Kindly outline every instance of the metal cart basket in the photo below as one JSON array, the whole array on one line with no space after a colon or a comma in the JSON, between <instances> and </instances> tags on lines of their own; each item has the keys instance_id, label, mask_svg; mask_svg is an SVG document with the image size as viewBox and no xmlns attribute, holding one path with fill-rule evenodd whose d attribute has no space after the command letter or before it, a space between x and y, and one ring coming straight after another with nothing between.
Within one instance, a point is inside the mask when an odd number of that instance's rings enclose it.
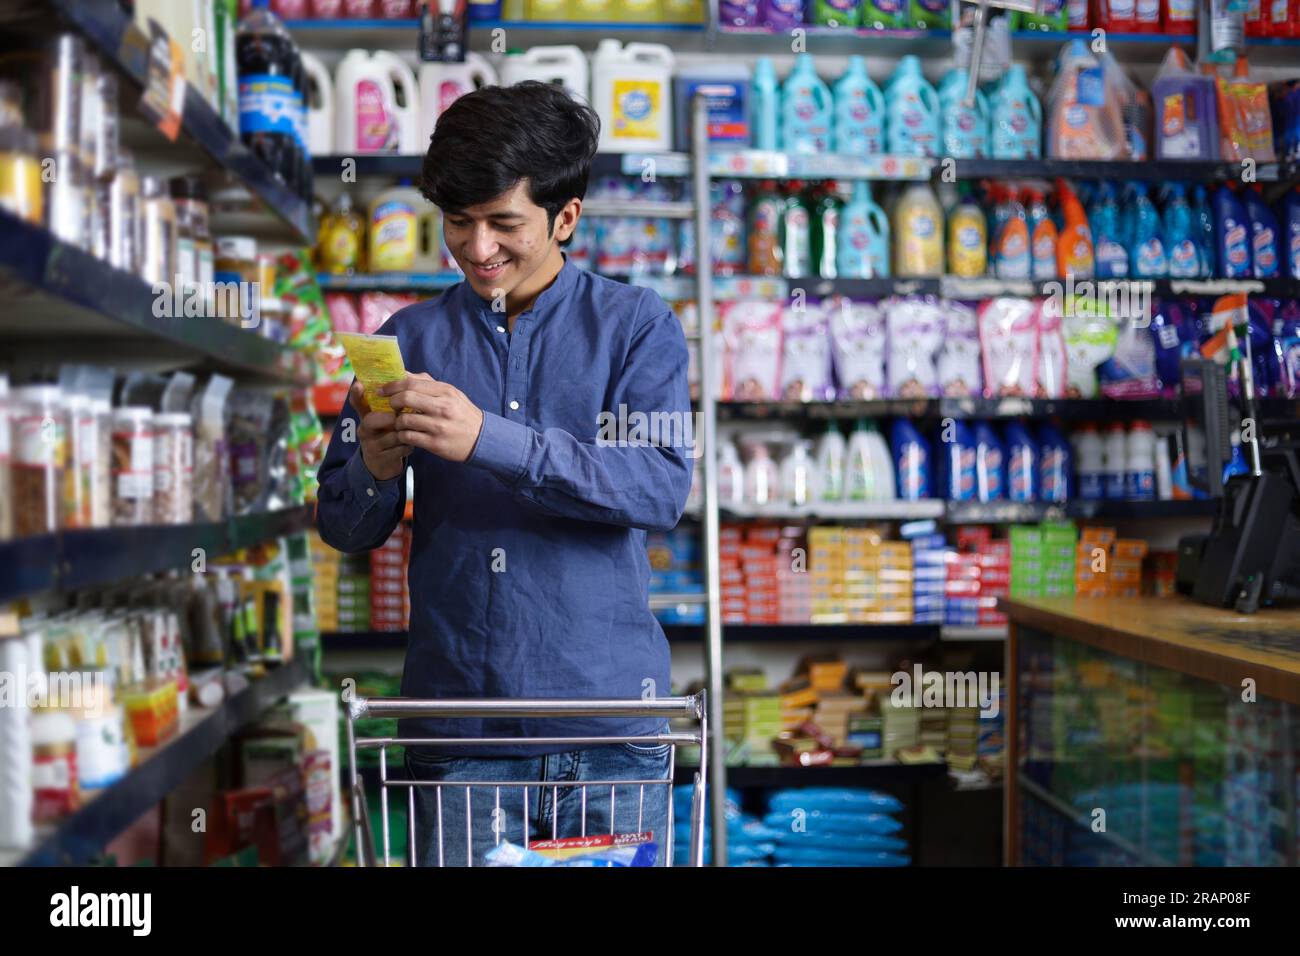
<instances>
[{"instance_id":1,"label":"metal cart basket","mask_svg":"<svg viewBox=\"0 0 1300 956\"><path fill-rule=\"evenodd\" d=\"M361 866L379 865L371 829L363 776L358 773L357 754L360 749L378 749L383 865L389 865L389 790L407 790L407 865L417 866L416 827L416 787L432 787L437 793L438 860L442 866L444 826L465 826L467 866L473 863L471 791L465 789L465 820L443 820L442 795L443 788L490 788L497 813L504 804L524 808L521 846L528 847L529 792L551 790L551 838L586 835L588 800L610 800L611 834L614 817L615 788L635 788L643 805L647 787L666 787L668 813L666 831L661 837L660 851L669 867L673 862L673 812L672 787L678 745L698 745L701 763L694 777L690 816L689 866L704 866L704 825L708 740L705 694L695 696L628 700L511 699L425 700L401 698L355 698L348 702L347 736L349 749L350 788L357 863ZM390 778L385 749L391 745L436 745L450 748L507 744L554 745L576 749L626 743L647 746L670 745L667 779L640 780L430 781ZM401 718L437 717L444 718L496 717L501 718L655 717L688 721L691 729L645 736L440 738L357 737L353 722L366 717ZM560 790L581 790L582 834L556 833ZM514 836L493 826L496 844Z\"/></svg>"}]
</instances>

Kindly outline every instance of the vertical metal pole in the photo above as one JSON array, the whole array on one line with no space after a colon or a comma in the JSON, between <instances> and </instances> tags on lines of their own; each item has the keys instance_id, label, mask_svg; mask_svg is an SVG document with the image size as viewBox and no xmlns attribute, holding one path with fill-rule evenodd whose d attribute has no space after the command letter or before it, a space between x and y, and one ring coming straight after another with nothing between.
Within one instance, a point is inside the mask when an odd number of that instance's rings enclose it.
<instances>
[{"instance_id":1,"label":"vertical metal pole","mask_svg":"<svg viewBox=\"0 0 1300 956\"><path fill-rule=\"evenodd\" d=\"M711 246L710 174L708 164L708 128L706 99L697 93L692 104L692 168L695 206L697 299L699 315L701 384L699 406L703 427L703 453L698 460L704 467L703 501L705 578L707 591L706 678L710 730L716 735L711 748L715 757L710 768L711 803L713 824L712 841L714 866L726 866L725 761L717 756L725 753L722 732L723 678L719 567L720 539L716 458L716 398L720 385L716 378Z\"/></svg>"}]
</instances>

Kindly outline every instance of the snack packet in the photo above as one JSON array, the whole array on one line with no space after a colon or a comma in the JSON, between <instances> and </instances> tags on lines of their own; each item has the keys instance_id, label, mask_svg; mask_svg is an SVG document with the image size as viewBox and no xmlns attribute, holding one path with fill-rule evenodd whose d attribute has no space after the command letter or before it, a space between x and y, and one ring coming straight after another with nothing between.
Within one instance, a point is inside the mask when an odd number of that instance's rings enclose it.
<instances>
[{"instance_id":1,"label":"snack packet","mask_svg":"<svg viewBox=\"0 0 1300 956\"><path fill-rule=\"evenodd\" d=\"M336 336L345 349L357 379L365 386L365 396L371 410L389 412L393 410L387 398L378 393L378 387L402 378L407 375L396 336L382 336L338 332Z\"/></svg>"},{"instance_id":2,"label":"snack packet","mask_svg":"<svg viewBox=\"0 0 1300 956\"><path fill-rule=\"evenodd\" d=\"M986 301L979 309L979 330L984 366L984 393L986 397L1032 397L1037 387L1038 342L1037 331L1038 303L1021 298L999 297Z\"/></svg>"},{"instance_id":3,"label":"snack packet","mask_svg":"<svg viewBox=\"0 0 1300 956\"><path fill-rule=\"evenodd\" d=\"M946 330L937 359L937 373L940 390L944 397L976 397L982 394L982 376L978 320L974 309L962 303L953 302L948 304L946 319Z\"/></svg>"},{"instance_id":4,"label":"snack packet","mask_svg":"<svg viewBox=\"0 0 1300 956\"><path fill-rule=\"evenodd\" d=\"M723 399L739 401L768 401L778 397L782 343L781 306L775 303L749 300L737 300L725 305L723 313L723 330L726 353Z\"/></svg>"},{"instance_id":5,"label":"snack packet","mask_svg":"<svg viewBox=\"0 0 1300 956\"><path fill-rule=\"evenodd\" d=\"M833 398L831 342L829 337L827 315L822 305L809 302L800 307L787 306L782 312L782 339L783 343L780 396L783 400L804 401L827 401Z\"/></svg>"},{"instance_id":6,"label":"snack packet","mask_svg":"<svg viewBox=\"0 0 1300 956\"><path fill-rule=\"evenodd\" d=\"M835 374L838 385L838 395L841 399L872 400L882 398L886 388L884 362L886 343L886 331L884 315L876 303L852 301L838 296L829 304L830 328Z\"/></svg>"}]
</instances>

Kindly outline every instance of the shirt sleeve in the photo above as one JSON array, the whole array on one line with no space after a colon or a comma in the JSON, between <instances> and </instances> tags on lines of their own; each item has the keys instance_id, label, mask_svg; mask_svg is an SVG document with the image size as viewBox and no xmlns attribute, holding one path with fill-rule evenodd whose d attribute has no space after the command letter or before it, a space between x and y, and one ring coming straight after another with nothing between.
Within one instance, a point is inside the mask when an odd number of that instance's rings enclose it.
<instances>
[{"instance_id":1,"label":"shirt sleeve","mask_svg":"<svg viewBox=\"0 0 1300 956\"><path fill-rule=\"evenodd\" d=\"M332 435L324 460L318 471L319 488L315 523L323 541L337 550L348 553L370 550L382 544L392 534L405 509L405 469L396 477L382 481L374 479L365 464L357 435L359 420L349 401L344 406Z\"/></svg>"},{"instance_id":2,"label":"shirt sleeve","mask_svg":"<svg viewBox=\"0 0 1300 956\"><path fill-rule=\"evenodd\" d=\"M688 357L684 334L676 316L659 301L657 313L635 332L614 396L613 408L604 413L596 440L582 441L564 429L550 428L541 431L486 411L478 440L467 463L493 473L523 501L548 514L649 530L671 530L679 521L690 490L693 461L699 447L689 402Z\"/></svg>"}]
</instances>

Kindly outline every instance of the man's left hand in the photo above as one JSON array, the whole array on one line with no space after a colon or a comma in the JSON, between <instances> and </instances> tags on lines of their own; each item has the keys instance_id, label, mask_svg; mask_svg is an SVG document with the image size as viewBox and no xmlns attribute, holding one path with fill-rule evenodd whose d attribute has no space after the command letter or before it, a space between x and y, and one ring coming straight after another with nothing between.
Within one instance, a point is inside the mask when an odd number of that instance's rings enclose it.
<instances>
[{"instance_id":1,"label":"man's left hand","mask_svg":"<svg viewBox=\"0 0 1300 956\"><path fill-rule=\"evenodd\" d=\"M425 450L449 461L465 462L473 452L483 423L483 412L459 390L450 384L434 380L428 373L408 374L405 378L382 386L378 391L387 397L394 409L401 409L395 424L399 440L405 444Z\"/></svg>"}]
</instances>

